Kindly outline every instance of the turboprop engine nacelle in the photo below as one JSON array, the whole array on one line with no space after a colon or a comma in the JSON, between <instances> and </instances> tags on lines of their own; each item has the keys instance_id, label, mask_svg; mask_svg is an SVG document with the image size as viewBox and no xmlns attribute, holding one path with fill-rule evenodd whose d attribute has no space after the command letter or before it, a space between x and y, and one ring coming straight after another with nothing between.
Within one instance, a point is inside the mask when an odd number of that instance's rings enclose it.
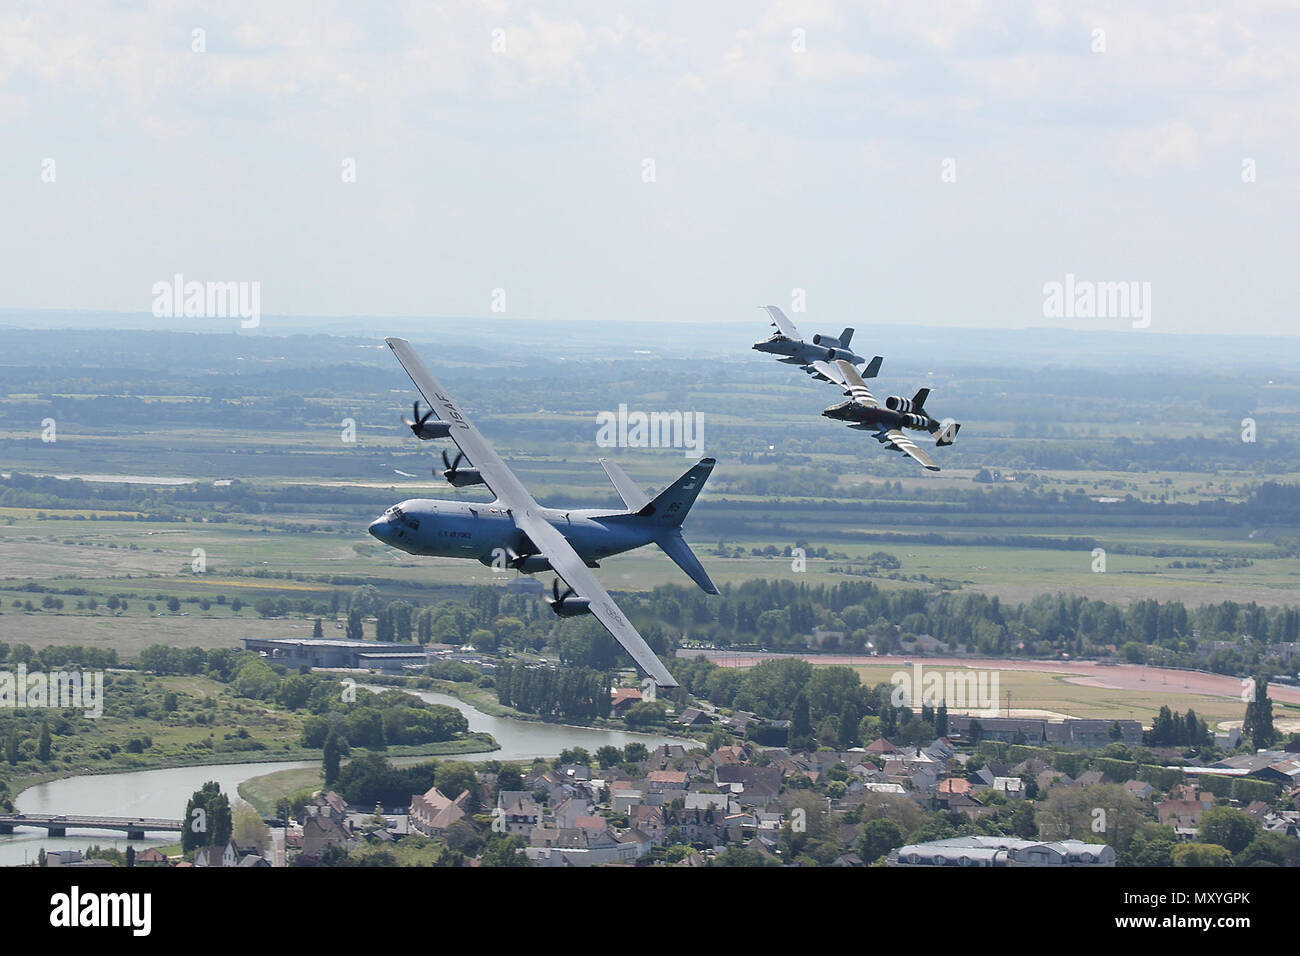
<instances>
[{"instance_id":1,"label":"turboprop engine nacelle","mask_svg":"<svg viewBox=\"0 0 1300 956\"><path fill-rule=\"evenodd\" d=\"M438 421L426 421L415 426L412 430L419 439L424 440L442 439L450 437L451 427L449 423Z\"/></svg>"},{"instance_id":2,"label":"turboprop engine nacelle","mask_svg":"<svg viewBox=\"0 0 1300 956\"><path fill-rule=\"evenodd\" d=\"M586 599L570 597L558 603L547 598L547 604L556 615L563 617L572 617L590 613L590 602Z\"/></svg>"},{"instance_id":3,"label":"turboprop engine nacelle","mask_svg":"<svg viewBox=\"0 0 1300 956\"><path fill-rule=\"evenodd\" d=\"M441 475L448 483L455 487L462 487L485 483L480 471L476 469L457 468L444 470Z\"/></svg>"}]
</instances>

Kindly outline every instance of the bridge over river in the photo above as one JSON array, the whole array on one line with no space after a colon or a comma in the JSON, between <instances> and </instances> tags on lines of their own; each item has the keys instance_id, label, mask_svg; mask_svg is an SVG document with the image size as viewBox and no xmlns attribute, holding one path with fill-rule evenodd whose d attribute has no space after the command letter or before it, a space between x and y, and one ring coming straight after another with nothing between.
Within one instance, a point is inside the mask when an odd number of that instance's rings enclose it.
<instances>
[{"instance_id":1,"label":"bridge over river","mask_svg":"<svg viewBox=\"0 0 1300 956\"><path fill-rule=\"evenodd\" d=\"M91 829L124 831L128 840L143 840L145 832L181 832L183 822L177 819L112 817L106 816L38 813L10 813L0 815L0 834L12 834L15 827L45 828L52 837L65 837L68 829Z\"/></svg>"}]
</instances>

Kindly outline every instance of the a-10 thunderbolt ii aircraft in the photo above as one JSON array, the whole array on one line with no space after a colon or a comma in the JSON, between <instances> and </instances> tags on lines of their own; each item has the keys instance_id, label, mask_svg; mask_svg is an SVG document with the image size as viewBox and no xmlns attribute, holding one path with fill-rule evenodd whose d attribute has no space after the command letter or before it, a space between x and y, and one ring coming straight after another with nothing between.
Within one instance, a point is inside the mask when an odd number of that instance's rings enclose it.
<instances>
[{"instance_id":1,"label":"a-10 thunderbolt ii aircraft","mask_svg":"<svg viewBox=\"0 0 1300 956\"><path fill-rule=\"evenodd\" d=\"M677 687L676 681L589 569L601 559L655 542L705 593L720 593L682 536L681 525L715 465L714 458L703 458L652 500L613 461L600 461L626 505L625 512L596 509L564 510L540 506L471 423L406 340L390 337L385 340L430 408L423 416L416 401L412 418L402 420L419 439L451 438L460 450L453 461L443 451L443 477L455 487L482 484L496 497L491 503L412 498L392 506L369 526L370 533L385 544L412 554L476 559L483 564L531 573L554 571L558 576L545 600L556 614L564 617L591 613L625 649L643 672L661 687Z\"/></svg>"},{"instance_id":2,"label":"a-10 thunderbolt ii aircraft","mask_svg":"<svg viewBox=\"0 0 1300 956\"><path fill-rule=\"evenodd\" d=\"M813 335L811 342L805 340L779 307L764 306L777 330L772 336L753 345L754 350L780 356L778 361L799 366L806 372L823 381L838 382L839 378L828 363L842 359L862 368L860 374L865 378L874 378L883 359L877 355L869 363L850 349L854 328L845 328L837 338L820 334Z\"/></svg>"},{"instance_id":3,"label":"a-10 thunderbolt ii aircraft","mask_svg":"<svg viewBox=\"0 0 1300 956\"><path fill-rule=\"evenodd\" d=\"M837 360L835 364L849 399L824 410L822 414L831 419L846 422L850 428L875 432L874 437L888 448L905 453L933 472L940 470L932 458L904 433L905 427L934 434L936 446L952 445L961 426L956 422L941 423L929 415L923 407L931 389L921 388L911 400L898 396L887 396L884 407L879 404L854 366L847 361Z\"/></svg>"}]
</instances>

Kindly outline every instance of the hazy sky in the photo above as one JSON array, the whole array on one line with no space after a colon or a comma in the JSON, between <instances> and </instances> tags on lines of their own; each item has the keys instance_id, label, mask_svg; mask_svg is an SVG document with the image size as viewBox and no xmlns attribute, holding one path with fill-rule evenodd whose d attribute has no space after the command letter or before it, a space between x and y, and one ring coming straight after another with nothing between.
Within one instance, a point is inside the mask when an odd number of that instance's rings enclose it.
<instances>
[{"instance_id":1,"label":"hazy sky","mask_svg":"<svg viewBox=\"0 0 1300 956\"><path fill-rule=\"evenodd\" d=\"M1149 282L1149 332L1297 333L1300 9L1283 3L810 2L345 3L260 1L247 3L3 4L0 20L0 308L150 311L154 283L170 279L258 282L263 314L493 316L493 289L508 318L611 320L763 321L758 304L795 305L793 289L805 289L807 328L896 324L1129 329L1138 319L1043 315L1047 282Z\"/></svg>"}]
</instances>

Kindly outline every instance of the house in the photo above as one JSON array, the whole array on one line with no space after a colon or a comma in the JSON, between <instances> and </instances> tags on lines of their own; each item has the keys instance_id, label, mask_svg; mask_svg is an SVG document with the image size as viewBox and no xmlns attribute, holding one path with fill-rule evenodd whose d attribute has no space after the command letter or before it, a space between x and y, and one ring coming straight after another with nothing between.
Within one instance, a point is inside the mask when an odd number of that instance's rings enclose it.
<instances>
[{"instance_id":1,"label":"house","mask_svg":"<svg viewBox=\"0 0 1300 956\"><path fill-rule=\"evenodd\" d=\"M1199 824L1202 814L1214 804L1213 794L1202 794L1196 786L1191 784L1180 784L1171 789L1169 797L1155 806L1160 824L1174 827L1185 835L1193 835L1199 828Z\"/></svg>"},{"instance_id":2,"label":"house","mask_svg":"<svg viewBox=\"0 0 1300 956\"><path fill-rule=\"evenodd\" d=\"M959 777L950 777L938 783L937 790L940 794L970 794L974 788L970 781Z\"/></svg>"},{"instance_id":3,"label":"house","mask_svg":"<svg viewBox=\"0 0 1300 956\"><path fill-rule=\"evenodd\" d=\"M1036 776L1035 781L1040 793L1045 793L1053 787L1060 785L1070 785L1075 782L1068 775L1054 769L1050 769L1043 771Z\"/></svg>"},{"instance_id":4,"label":"house","mask_svg":"<svg viewBox=\"0 0 1300 956\"><path fill-rule=\"evenodd\" d=\"M149 847L136 853L134 861L136 866L165 866L170 865L167 857L154 847Z\"/></svg>"},{"instance_id":5,"label":"house","mask_svg":"<svg viewBox=\"0 0 1300 956\"><path fill-rule=\"evenodd\" d=\"M610 717L621 717L625 715L630 707L634 704L642 702L643 698L642 692L636 688L616 688L611 691L611 702Z\"/></svg>"},{"instance_id":6,"label":"house","mask_svg":"<svg viewBox=\"0 0 1300 956\"><path fill-rule=\"evenodd\" d=\"M648 784L651 789L663 791L668 790L686 790L688 783L688 775L685 771L662 770L654 770L649 773L647 777Z\"/></svg>"},{"instance_id":7,"label":"house","mask_svg":"<svg viewBox=\"0 0 1300 956\"><path fill-rule=\"evenodd\" d=\"M725 795L718 793L691 792L686 794L684 808L688 810L697 810L717 809L725 812L730 810L733 802Z\"/></svg>"},{"instance_id":8,"label":"house","mask_svg":"<svg viewBox=\"0 0 1300 956\"><path fill-rule=\"evenodd\" d=\"M590 814L591 806L589 801L572 797L557 803L551 814L551 822L555 827L565 829L576 828L579 820Z\"/></svg>"},{"instance_id":9,"label":"house","mask_svg":"<svg viewBox=\"0 0 1300 956\"><path fill-rule=\"evenodd\" d=\"M720 747L711 755L711 759L715 765L722 764L736 764L748 762L748 756L743 747L733 745Z\"/></svg>"},{"instance_id":10,"label":"house","mask_svg":"<svg viewBox=\"0 0 1300 956\"><path fill-rule=\"evenodd\" d=\"M714 772L714 782L720 791L743 795L742 799L752 805L760 800L764 802L778 795L781 789L781 771L774 767L757 767L749 765L728 765L715 767Z\"/></svg>"},{"instance_id":11,"label":"house","mask_svg":"<svg viewBox=\"0 0 1300 956\"><path fill-rule=\"evenodd\" d=\"M992 790L1005 794L1009 799L1018 800L1024 798L1024 784L1021 778L1010 776L1000 776L993 779Z\"/></svg>"},{"instance_id":12,"label":"house","mask_svg":"<svg viewBox=\"0 0 1300 956\"><path fill-rule=\"evenodd\" d=\"M1141 800L1149 800L1155 795L1155 789L1149 782L1138 780L1128 780L1123 785L1124 789L1131 794Z\"/></svg>"},{"instance_id":13,"label":"house","mask_svg":"<svg viewBox=\"0 0 1300 956\"><path fill-rule=\"evenodd\" d=\"M622 815L629 814L631 810L643 802L644 794L641 790L628 788L620 788L612 790L612 806L614 813Z\"/></svg>"},{"instance_id":14,"label":"house","mask_svg":"<svg viewBox=\"0 0 1300 956\"><path fill-rule=\"evenodd\" d=\"M1080 774L1076 780L1078 786L1085 787L1103 783L1110 783L1111 781L1104 772L1096 770L1088 770Z\"/></svg>"},{"instance_id":15,"label":"house","mask_svg":"<svg viewBox=\"0 0 1300 956\"><path fill-rule=\"evenodd\" d=\"M499 791L495 816L504 819L507 833L528 836L542 821L543 813L541 805L537 802L530 791Z\"/></svg>"},{"instance_id":16,"label":"house","mask_svg":"<svg viewBox=\"0 0 1300 956\"><path fill-rule=\"evenodd\" d=\"M329 815L313 815L308 818L302 829L302 855L309 858L318 858L328 847L343 845L350 837L343 824L337 822ZM200 865L198 861L196 855L196 865Z\"/></svg>"},{"instance_id":17,"label":"house","mask_svg":"<svg viewBox=\"0 0 1300 956\"><path fill-rule=\"evenodd\" d=\"M705 726L713 723L711 716L702 710L692 707L688 707L683 710L676 720L677 723L687 726Z\"/></svg>"},{"instance_id":18,"label":"house","mask_svg":"<svg viewBox=\"0 0 1300 956\"><path fill-rule=\"evenodd\" d=\"M535 866L586 866L633 862L649 848L639 837L622 843L607 829L561 829L538 827L530 836L530 844L524 851Z\"/></svg>"},{"instance_id":19,"label":"house","mask_svg":"<svg viewBox=\"0 0 1300 956\"><path fill-rule=\"evenodd\" d=\"M628 817L632 828L646 834L654 844L662 843L665 838L667 828L663 809L659 807L647 806L636 806Z\"/></svg>"},{"instance_id":20,"label":"house","mask_svg":"<svg viewBox=\"0 0 1300 956\"><path fill-rule=\"evenodd\" d=\"M468 790L464 791L453 801L434 787L424 794L413 795L409 807L409 825L426 836L443 836L451 825L467 817L466 805L470 795Z\"/></svg>"},{"instance_id":21,"label":"house","mask_svg":"<svg viewBox=\"0 0 1300 956\"><path fill-rule=\"evenodd\" d=\"M208 846L197 848L194 853L194 866L199 867L234 867L239 865L240 857L237 845L232 839L222 846Z\"/></svg>"}]
</instances>

